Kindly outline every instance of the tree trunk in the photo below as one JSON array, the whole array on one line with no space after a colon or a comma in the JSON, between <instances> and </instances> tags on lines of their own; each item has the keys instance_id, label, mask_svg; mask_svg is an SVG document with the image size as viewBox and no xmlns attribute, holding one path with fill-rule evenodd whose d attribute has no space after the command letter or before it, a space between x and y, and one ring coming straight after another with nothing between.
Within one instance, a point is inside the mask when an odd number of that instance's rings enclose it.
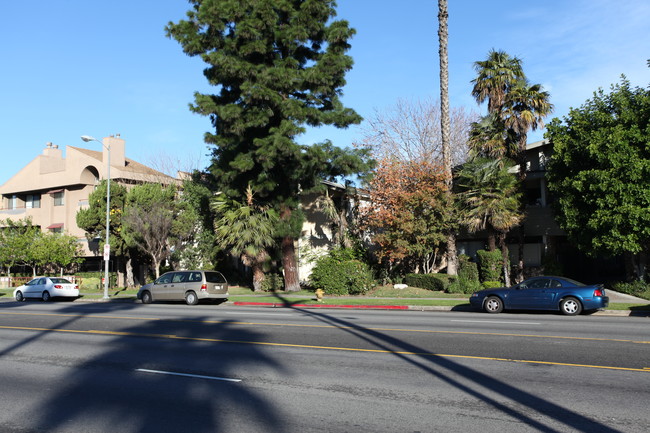
<instances>
[{"instance_id":1,"label":"tree trunk","mask_svg":"<svg viewBox=\"0 0 650 433\"><path fill-rule=\"evenodd\" d=\"M457 256L456 239L455 235L452 233L447 236L447 275L457 275L458 271L457 262L458 264Z\"/></svg>"},{"instance_id":2,"label":"tree trunk","mask_svg":"<svg viewBox=\"0 0 650 433\"><path fill-rule=\"evenodd\" d=\"M519 166L519 178L522 201L520 204L520 211L522 215L525 215L525 210L526 206L525 199L525 181L527 176L527 172L526 153L525 155L527 135L523 133L519 143L519 150L517 158L517 162ZM525 231L524 220L521 221L518 231L518 259L516 281L518 283L524 280L524 255Z\"/></svg>"},{"instance_id":3,"label":"tree trunk","mask_svg":"<svg viewBox=\"0 0 650 433\"><path fill-rule=\"evenodd\" d=\"M131 257L128 257L126 264L126 283L127 287L131 288L135 286L134 274L133 269L133 261Z\"/></svg>"},{"instance_id":4,"label":"tree trunk","mask_svg":"<svg viewBox=\"0 0 650 433\"><path fill-rule=\"evenodd\" d=\"M286 236L282 239L281 246L283 267L284 271L285 291L291 292L300 291L299 277L295 251L294 240L291 236Z\"/></svg>"},{"instance_id":5,"label":"tree trunk","mask_svg":"<svg viewBox=\"0 0 650 433\"><path fill-rule=\"evenodd\" d=\"M506 233L501 233L499 237L500 239L500 243L502 254L502 267L505 287L510 287L510 276L509 257L508 250L506 242Z\"/></svg>"},{"instance_id":6,"label":"tree trunk","mask_svg":"<svg viewBox=\"0 0 650 433\"><path fill-rule=\"evenodd\" d=\"M495 251L496 249L496 238L497 236L494 230L490 229L489 231L488 229L488 250L491 251Z\"/></svg>"},{"instance_id":7,"label":"tree trunk","mask_svg":"<svg viewBox=\"0 0 650 433\"><path fill-rule=\"evenodd\" d=\"M439 28L438 32L439 42L440 76L441 122L441 133L444 170L447 189L447 194L450 198L452 192L453 179L452 172L452 164L450 144L450 119L449 106L448 83L448 15L447 0L438 0L439 11L438 16ZM457 264L456 237L454 232L450 231L447 236L447 275L457 275Z\"/></svg>"},{"instance_id":8,"label":"tree trunk","mask_svg":"<svg viewBox=\"0 0 650 433\"><path fill-rule=\"evenodd\" d=\"M253 278L253 286L254 292L262 292L262 284L265 277L263 269L263 264L257 261L255 261L252 266Z\"/></svg>"}]
</instances>

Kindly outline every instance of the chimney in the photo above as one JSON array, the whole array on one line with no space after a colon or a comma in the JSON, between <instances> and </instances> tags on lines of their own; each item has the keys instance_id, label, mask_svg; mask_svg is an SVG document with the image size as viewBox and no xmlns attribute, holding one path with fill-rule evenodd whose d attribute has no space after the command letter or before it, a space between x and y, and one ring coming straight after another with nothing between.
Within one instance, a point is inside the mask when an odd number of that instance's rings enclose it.
<instances>
[{"instance_id":1,"label":"chimney","mask_svg":"<svg viewBox=\"0 0 650 433\"><path fill-rule=\"evenodd\" d=\"M125 151L125 140L121 139L119 133L115 136L110 136L103 139L103 161L106 161L108 157L108 147L110 147L110 156L111 166L118 168L122 168L126 166Z\"/></svg>"},{"instance_id":2,"label":"chimney","mask_svg":"<svg viewBox=\"0 0 650 433\"><path fill-rule=\"evenodd\" d=\"M43 151L43 155L47 157L52 157L62 159L62 152L58 147L58 145L55 145L51 142L46 142L46 147Z\"/></svg>"}]
</instances>

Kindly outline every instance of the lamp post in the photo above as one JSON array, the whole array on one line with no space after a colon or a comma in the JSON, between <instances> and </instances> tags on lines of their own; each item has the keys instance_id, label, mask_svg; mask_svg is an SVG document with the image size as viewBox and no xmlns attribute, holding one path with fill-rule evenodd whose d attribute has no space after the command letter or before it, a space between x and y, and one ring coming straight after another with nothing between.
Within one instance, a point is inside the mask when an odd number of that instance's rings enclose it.
<instances>
[{"instance_id":1,"label":"lamp post","mask_svg":"<svg viewBox=\"0 0 650 433\"><path fill-rule=\"evenodd\" d=\"M85 142L89 142L94 141L99 143L108 150L107 165L107 173L106 177L107 183L106 206L106 237L104 249L105 272L104 279L104 294L103 299L108 301L109 297L108 293L109 279L109 268L110 246L109 242L110 214L110 156L111 152L110 145L106 145L102 142L91 136L84 135L80 138Z\"/></svg>"}]
</instances>

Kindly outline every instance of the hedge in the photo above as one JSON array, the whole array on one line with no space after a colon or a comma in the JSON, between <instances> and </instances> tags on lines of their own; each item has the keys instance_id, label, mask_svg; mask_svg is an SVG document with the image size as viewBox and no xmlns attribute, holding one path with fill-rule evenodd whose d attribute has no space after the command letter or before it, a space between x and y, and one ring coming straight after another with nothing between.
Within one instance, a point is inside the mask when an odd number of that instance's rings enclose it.
<instances>
[{"instance_id":1,"label":"hedge","mask_svg":"<svg viewBox=\"0 0 650 433\"><path fill-rule=\"evenodd\" d=\"M446 291L450 283L454 278L446 274L432 273L434 274L407 274L405 278L405 282L408 286L420 288L433 291Z\"/></svg>"}]
</instances>

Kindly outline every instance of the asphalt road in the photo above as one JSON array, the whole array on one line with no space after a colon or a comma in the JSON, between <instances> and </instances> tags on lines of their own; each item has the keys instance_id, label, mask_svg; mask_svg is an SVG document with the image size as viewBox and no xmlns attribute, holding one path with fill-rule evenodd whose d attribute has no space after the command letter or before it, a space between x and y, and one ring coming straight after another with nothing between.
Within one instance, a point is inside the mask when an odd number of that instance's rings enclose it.
<instances>
[{"instance_id":1,"label":"asphalt road","mask_svg":"<svg viewBox=\"0 0 650 433\"><path fill-rule=\"evenodd\" d=\"M481 313L445 312L279 309L207 305L114 303L0 302L0 432L350 432L650 432L650 318L589 316L568 317L550 313L489 315Z\"/></svg>"}]
</instances>

